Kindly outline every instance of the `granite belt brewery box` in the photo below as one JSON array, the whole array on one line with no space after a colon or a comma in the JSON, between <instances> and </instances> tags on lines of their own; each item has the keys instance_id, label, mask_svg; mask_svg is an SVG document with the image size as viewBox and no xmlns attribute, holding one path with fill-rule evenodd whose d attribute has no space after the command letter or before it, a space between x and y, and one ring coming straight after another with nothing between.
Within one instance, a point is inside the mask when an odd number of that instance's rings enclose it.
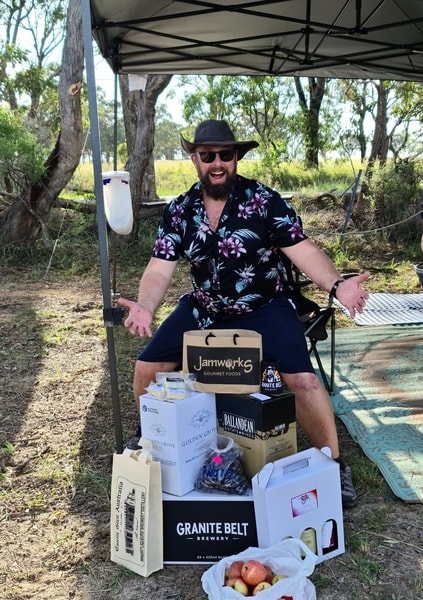
<instances>
[{"instance_id":1,"label":"granite belt brewery box","mask_svg":"<svg viewBox=\"0 0 423 600\"><path fill-rule=\"evenodd\" d=\"M170 564L187 564L204 563L212 564L227 556L238 553L251 546L257 547L257 535L255 522L254 505L251 491L246 495L235 495L216 492L207 493L194 491L184 496L178 497L163 493L163 528L164 534L163 545L164 551L163 562Z\"/></svg>"},{"instance_id":2,"label":"granite belt brewery box","mask_svg":"<svg viewBox=\"0 0 423 600\"><path fill-rule=\"evenodd\" d=\"M162 487L163 491L179 496L187 493L194 489L195 481L210 447L216 444L217 436L215 395L211 393L203 393L187 391L184 398L172 400L164 398L158 398L148 394L140 396L140 410L142 431L143 437L153 442L152 456L161 463L162 473Z\"/></svg>"},{"instance_id":3,"label":"granite belt brewery box","mask_svg":"<svg viewBox=\"0 0 423 600\"><path fill-rule=\"evenodd\" d=\"M254 331L240 329L238 330L212 329L214 330L198 330L185 332L183 348L183 371L195 375L196 379L192 386L198 391L203 391L237 393L247 393L258 392L260 388L262 349L262 339L260 334Z\"/></svg>"},{"instance_id":4,"label":"granite belt brewery box","mask_svg":"<svg viewBox=\"0 0 423 600\"><path fill-rule=\"evenodd\" d=\"M277 396L270 396L259 393L247 395L223 394L216 394L216 407L218 423L218 433L232 437L242 450L241 460L247 477L251 478L268 462L296 453L297 449L297 438L295 404L295 396L290 391Z\"/></svg>"},{"instance_id":5,"label":"granite belt brewery box","mask_svg":"<svg viewBox=\"0 0 423 600\"><path fill-rule=\"evenodd\" d=\"M287 537L301 538L316 554L318 563L344 553L345 549L344 542L343 517L339 469L339 464L330 457L330 450L326 448L322 450L311 448L267 465L253 477L252 483L259 547L266 548Z\"/></svg>"}]
</instances>

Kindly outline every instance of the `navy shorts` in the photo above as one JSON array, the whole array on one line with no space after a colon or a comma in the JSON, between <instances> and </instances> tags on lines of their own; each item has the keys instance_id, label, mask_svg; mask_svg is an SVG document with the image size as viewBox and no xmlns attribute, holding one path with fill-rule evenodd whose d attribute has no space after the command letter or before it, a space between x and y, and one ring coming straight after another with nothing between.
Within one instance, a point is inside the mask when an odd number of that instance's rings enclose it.
<instances>
[{"instance_id":1,"label":"navy shorts","mask_svg":"<svg viewBox=\"0 0 423 600\"><path fill-rule=\"evenodd\" d=\"M290 301L285 296L281 296L260 308L250 312L223 319L213 324L209 329L244 329L256 331L262 335L263 359L267 361L279 361L281 372L286 373L314 372L304 334L304 327ZM181 366L182 362L183 336L185 331L198 330L197 323L192 314L192 307L187 296L180 298L178 306L163 322L148 343L146 347L138 356L138 360L149 362L174 362Z\"/></svg>"}]
</instances>

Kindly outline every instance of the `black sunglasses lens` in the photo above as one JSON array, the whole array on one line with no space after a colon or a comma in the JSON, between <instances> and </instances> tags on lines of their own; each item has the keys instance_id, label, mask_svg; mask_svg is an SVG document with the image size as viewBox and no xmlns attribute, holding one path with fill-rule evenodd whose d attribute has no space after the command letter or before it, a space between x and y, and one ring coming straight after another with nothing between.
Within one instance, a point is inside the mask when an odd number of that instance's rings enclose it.
<instances>
[{"instance_id":1,"label":"black sunglasses lens","mask_svg":"<svg viewBox=\"0 0 423 600\"><path fill-rule=\"evenodd\" d=\"M215 159L217 154L223 162L228 162L232 161L235 155L235 149L227 149L229 150L224 150L216 152L214 151L204 151L198 152L199 157L203 163L212 163Z\"/></svg>"},{"instance_id":2,"label":"black sunglasses lens","mask_svg":"<svg viewBox=\"0 0 423 600\"><path fill-rule=\"evenodd\" d=\"M199 155L202 162L205 163L212 163L214 160L216 156L216 153L214 152L205 151L203 152L198 152L198 156Z\"/></svg>"},{"instance_id":3,"label":"black sunglasses lens","mask_svg":"<svg viewBox=\"0 0 423 600\"><path fill-rule=\"evenodd\" d=\"M236 152L232 149L227 149L229 150L224 150L219 152L220 159L224 162L229 162L233 160L235 153Z\"/></svg>"}]
</instances>

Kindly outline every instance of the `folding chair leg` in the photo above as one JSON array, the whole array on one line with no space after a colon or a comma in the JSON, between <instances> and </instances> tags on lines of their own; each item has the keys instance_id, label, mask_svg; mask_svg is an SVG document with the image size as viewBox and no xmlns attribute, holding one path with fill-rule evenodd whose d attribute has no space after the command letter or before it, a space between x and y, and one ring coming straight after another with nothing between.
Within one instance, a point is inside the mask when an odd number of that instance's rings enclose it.
<instances>
[{"instance_id":1,"label":"folding chair leg","mask_svg":"<svg viewBox=\"0 0 423 600\"><path fill-rule=\"evenodd\" d=\"M332 378L330 383L329 382L324 368L318 352L316 346L316 340L310 340L310 346L309 353L313 352L316 359L323 382L327 391L330 393L334 390L332 388L333 384ZM332 372L330 376L332 377Z\"/></svg>"},{"instance_id":2,"label":"folding chair leg","mask_svg":"<svg viewBox=\"0 0 423 600\"><path fill-rule=\"evenodd\" d=\"M331 354L330 377L330 388L328 391L332 394L334 390L335 376L335 312L336 311L332 310L331 321L330 325L331 331Z\"/></svg>"},{"instance_id":3,"label":"folding chair leg","mask_svg":"<svg viewBox=\"0 0 423 600\"><path fill-rule=\"evenodd\" d=\"M331 346L330 351L330 376L328 378L317 349L317 339L310 338L309 354L313 353L316 359L323 382L327 391L331 394L334 392L335 372L335 311L332 311L330 322L330 342Z\"/></svg>"}]
</instances>

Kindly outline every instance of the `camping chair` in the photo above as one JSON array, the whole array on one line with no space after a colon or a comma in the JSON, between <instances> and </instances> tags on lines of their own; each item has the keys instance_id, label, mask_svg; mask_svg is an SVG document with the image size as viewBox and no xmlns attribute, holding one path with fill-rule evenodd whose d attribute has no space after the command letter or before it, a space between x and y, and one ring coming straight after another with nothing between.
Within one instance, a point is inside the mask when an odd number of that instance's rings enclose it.
<instances>
[{"instance_id":1,"label":"camping chair","mask_svg":"<svg viewBox=\"0 0 423 600\"><path fill-rule=\"evenodd\" d=\"M329 394L334 391L335 340L335 308L330 297L326 307L322 308L314 301L303 295L302 290L313 282L304 278L301 272L286 259L286 257L282 257L286 272L287 279L290 290L290 296L296 306L298 315L304 326L304 331L305 335L308 340L308 352L314 356L318 366L323 383ZM323 365L318 348L318 342L328 339L328 325L330 332L330 371L328 376Z\"/></svg>"}]
</instances>

